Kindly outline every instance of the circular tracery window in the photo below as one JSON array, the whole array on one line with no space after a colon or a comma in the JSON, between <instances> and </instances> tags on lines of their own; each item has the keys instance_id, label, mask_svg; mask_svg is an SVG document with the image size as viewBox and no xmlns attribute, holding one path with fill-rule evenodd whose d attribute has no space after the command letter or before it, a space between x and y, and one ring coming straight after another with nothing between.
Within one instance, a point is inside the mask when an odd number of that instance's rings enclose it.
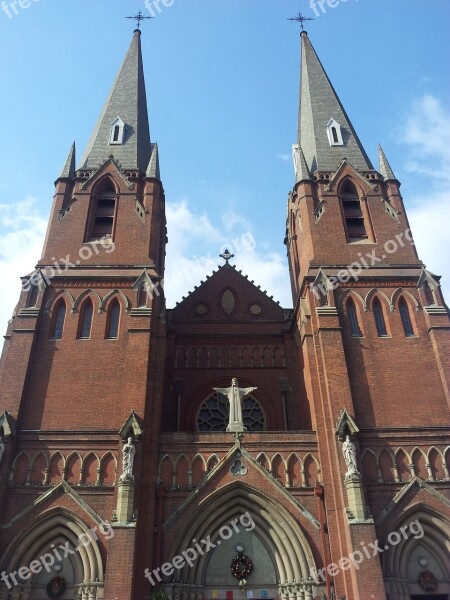
<instances>
[{"instance_id":1,"label":"circular tracery window","mask_svg":"<svg viewBox=\"0 0 450 600\"><path fill-rule=\"evenodd\" d=\"M197 419L197 427L199 431L226 431L229 421L229 405L227 397L221 393L215 392L205 401L200 408ZM248 431L263 431L265 428L265 417L261 406L251 395L243 400L243 415L244 425Z\"/></svg>"}]
</instances>

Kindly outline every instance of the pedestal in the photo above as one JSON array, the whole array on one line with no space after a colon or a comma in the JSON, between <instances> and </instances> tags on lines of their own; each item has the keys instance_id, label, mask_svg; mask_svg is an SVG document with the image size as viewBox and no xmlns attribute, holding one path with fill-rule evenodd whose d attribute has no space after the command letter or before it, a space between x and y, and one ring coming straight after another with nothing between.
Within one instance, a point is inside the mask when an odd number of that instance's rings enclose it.
<instances>
[{"instance_id":1,"label":"pedestal","mask_svg":"<svg viewBox=\"0 0 450 600\"><path fill-rule=\"evenodd\" d=\"M119 481L118 487L117 510L116 509L117 524L125 524L131 522L134 511L135 483L135 481L130 479Z\"/></svg>"},{"instance_id":2,"label":"pedestal","mask_svg":"<svg viewBox=\"0 0 450 600\"><path fill-rule=\"evenodd\" d=\"M349 519L354 520L363 521L367 519L364 491L363 485L360 476L355 474L345 477L345 484L347 492L348 506L348 512L352 514L349 515Z\"/></svg>"}]
</instances>

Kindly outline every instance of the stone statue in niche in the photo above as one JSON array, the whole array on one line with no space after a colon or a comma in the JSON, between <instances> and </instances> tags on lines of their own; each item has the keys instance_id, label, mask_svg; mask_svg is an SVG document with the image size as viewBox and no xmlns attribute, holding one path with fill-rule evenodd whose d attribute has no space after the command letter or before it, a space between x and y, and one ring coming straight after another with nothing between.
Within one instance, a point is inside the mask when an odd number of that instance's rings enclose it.
<instances>
[{"instance_id":1,"label":"stone statue in niche","mask_svg":"<svg viewBox=\"0 0 450 600\"><path fill-rule=\"evenodd\" d=\"M246 430L243 420L242 403L245 397L249 395L253 391L257 389L256 387L242 388L239 387L237 378L233 378L231 387L227 388L213 388L214 390L227 396L229 403L229 423L225 431L234 432L241 432Z\"/></svg>"},{"instance_id":2,"label":"stone statue in niche","mask_svg":"<svg viewBox=\"0 0 450 600\"><path fill-rule=\"evenodd\" d=\"M123 456L123 473L120 478L121 481L134 481L133 468L135 452L136 452L132 437L128 437L128 441L123 448L122 452Z\"/></svg>"},{"instance_id":3,"label":"stone statue in niche","mask_svg":"<svg viewBox=\"0 0 450 600\"><path fill-rule=\"evenodd\" d=\"M342 446L343 455L347 466L347 470L346 477L359 476L360 474L357 469L356 450L355 446L351 440L349 435L346 435L346 438Z\"/></svg>"}]
</instances>

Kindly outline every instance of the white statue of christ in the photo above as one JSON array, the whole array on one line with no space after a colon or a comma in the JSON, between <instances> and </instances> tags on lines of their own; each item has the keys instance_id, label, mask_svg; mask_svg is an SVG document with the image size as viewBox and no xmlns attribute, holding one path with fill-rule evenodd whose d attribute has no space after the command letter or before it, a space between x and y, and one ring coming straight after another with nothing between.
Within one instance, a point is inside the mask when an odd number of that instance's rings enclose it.
<instances>
[{"instance_id":1,"label":"white statue of christ","mask_svg":"<svg viewBox=\"0 0 450 600\"><path fill-rule=\"evenodd\" d=\"M227 396L229 403L229 423L225 431L234 432L241 432L247 430L244 426L242 408L242 400L253 391L257 389L256 387L243 388L239 388L238 382L237 378L233 378L231 387L227 388L213 388L214 390Z\"/></svg>"}]
</instances>

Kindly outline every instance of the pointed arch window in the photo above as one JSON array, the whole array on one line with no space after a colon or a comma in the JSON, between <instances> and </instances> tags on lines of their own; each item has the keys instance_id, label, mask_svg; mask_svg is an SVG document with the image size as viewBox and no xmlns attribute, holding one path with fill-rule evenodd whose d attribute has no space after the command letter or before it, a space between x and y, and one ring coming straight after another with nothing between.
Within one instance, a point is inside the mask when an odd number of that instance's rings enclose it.
<instances>
[{"instance_id":1,"label":"pointed arch window","mask_svg":"<svg viewBox=\"0 0 450 600\"><path fill-rule=\"evenodd\" d=\"M116 339L118 338L120 315L120 305L118 301L114 300L111 304L108 311L107 328L107 339Z\"/></svg>"},{"instance_id":2,"label":"pointed arch window","mask_svg":"<svg viewBox=\"0 0 450 600\"><path fill-rule=\"evenodd\" d=\"M408 306L404 298L402 296L399 301L399 310L401 318L404 331L406 337L410 337L414 336L414 332L409 312Z\"/></svg>"},{"instance_id":3,"label":"pointed arch window","mask_svg":"<svg viewBox=\"0 0 450 600\"><path fill-rule=\"evenodd\" d=\"M352 337L360 337L361 333L358 322L355 304L351 298L347 302L347 316L350 327Z\"/></svg>"},{"instance_id":4,"label":"pointed arch window","mask_svg":"<svg viewBox=\"0 0 450 600\"><path fill-rule=\"evenodd\" d=\"M333 126L331 129L333 142L337 144L339 141L337 133L336 127Z\"/></svg>"},{"instance_id":5,"label":"pointed arch window","mask_svg":"<svg viewBox=\"0 0 450 600\"><path fill-rule=\"evenodd\" d=\"M35 307L37 303L39 290L38 286L34 285L32 285L29 290L27 300L27 305L26 303L27 308L31 308Z\"/></svg>"},{"instance_id":6,"label":"pointed arch window","mask_svg":"<svg viewBox=\"0 0 450 600\"><path fill-rule=\"evenodd\" d=\"M428 282L429 281L425 281L423 285L423 290L425 298L426 304L428 306L434 305L435 303L433 292Z\"/></svg>"},{"instance_id":7,"label":"pointed arch window","mask_svg":"<svg viewBox=\"0 0 450 600\"><path fill-rule=\"evenodd\" d=\"M54 312L54 317L51 330L51 339L62 339L63 335L63 331L66 313L66 303L62 298L55 307Z\"/></svg>"},{"instance_id":8,"label":"pointed arch window","mask_svg":"<svg viewBox=\"0 0 450 600\"><path fill-rule=\"evenodd\" d=\"M124 141L124 137L125 125L123 120L118 116L111 124L110 135L110 139L109 141L110 145L122 145Z\"/></svg>"},{"instance_id":9,"label":"pointed arch window","mask_svg":"<svg viewBox=\"0 0 450 600\"><path fill-rule=\"evenodd\" d=\"M319 306L322 307L328 306L328 296L327 292L322 289L318 291L319 295Z\"/></svg>"},{"instance_id":10,"label":"pointed arch window","mask_svg":"<svg viewBox=\"0 0 450 600\"><path fill-rule=\"evenodd\" d=\"M360 198L355 187L348 179L344 184L341 193L341 199L343 214L348 240L353 241L359 239L364 239L368 238L366 226Z\"/></svg>"},{"instance_id":11,"label":"pointed arch window","mask_svg":"<svg viewBox=\"0 0 450 600\"><path fill-rule=\"evenodd\" d=\"M319 307L329 306L329 294L326 280L322 277L320 280L316 280L313 285L312 289L316 302Z\"/></svg>"},{"instance_id":12,"label":"pointed arch window","mask_svg":"<svg viewBox=\"0 0 450 600\"><path fill-rule=\"evenodd\" d=\"M145 283L143 283L139 288L138 292L137 303L138 307L146 307L147 305L147 287Z\"/></svg>"},{"instance_id":13,"label":"pointed arch window","mask_svg":"<svg viewBox=\"0 0 450 600\"><path fill-rule=\"evenodd\" d=\"M89 299L83 303L80 313L79 330L78 339L89 339L91 334L92 321L93 315L93 308L92 301Z\"/></svg>"},{"instance_id":14,"label":"pointed arch window","mask_svg":"<svg viewBox=\"0 0 450 600\"><path fill-rule=\"evenodd\" d=\"M379 337L383 337L387 336L387 331L384 318L383 310L380 302L378 298L375 298L372 307L373 308L374 318L378 335Z\"/></svg>"},{"instance_id":15,"label":"pointed arch window","mask_svg":"<svg viewBox=\"0 0 450 600\"><path fill-rule=\"evenodd\" d=\"M103 238L112 238L113 236L116 211L116 193L111 183L107 182L99 192L93 203L93 208L89 230L88 241L92 241L99 240Z\"/></svg>"},{"instance_id":16,"label":"pointed arch window","mask_svg":"<svg viewBox=\"0 0 450 600\"><path fill-rule=\"evenodd\" d=\"M343 141L341 127L334 119L330 119L327 125L326 130L330 146L343 146Z\"/></svg>"}]
</instances>

